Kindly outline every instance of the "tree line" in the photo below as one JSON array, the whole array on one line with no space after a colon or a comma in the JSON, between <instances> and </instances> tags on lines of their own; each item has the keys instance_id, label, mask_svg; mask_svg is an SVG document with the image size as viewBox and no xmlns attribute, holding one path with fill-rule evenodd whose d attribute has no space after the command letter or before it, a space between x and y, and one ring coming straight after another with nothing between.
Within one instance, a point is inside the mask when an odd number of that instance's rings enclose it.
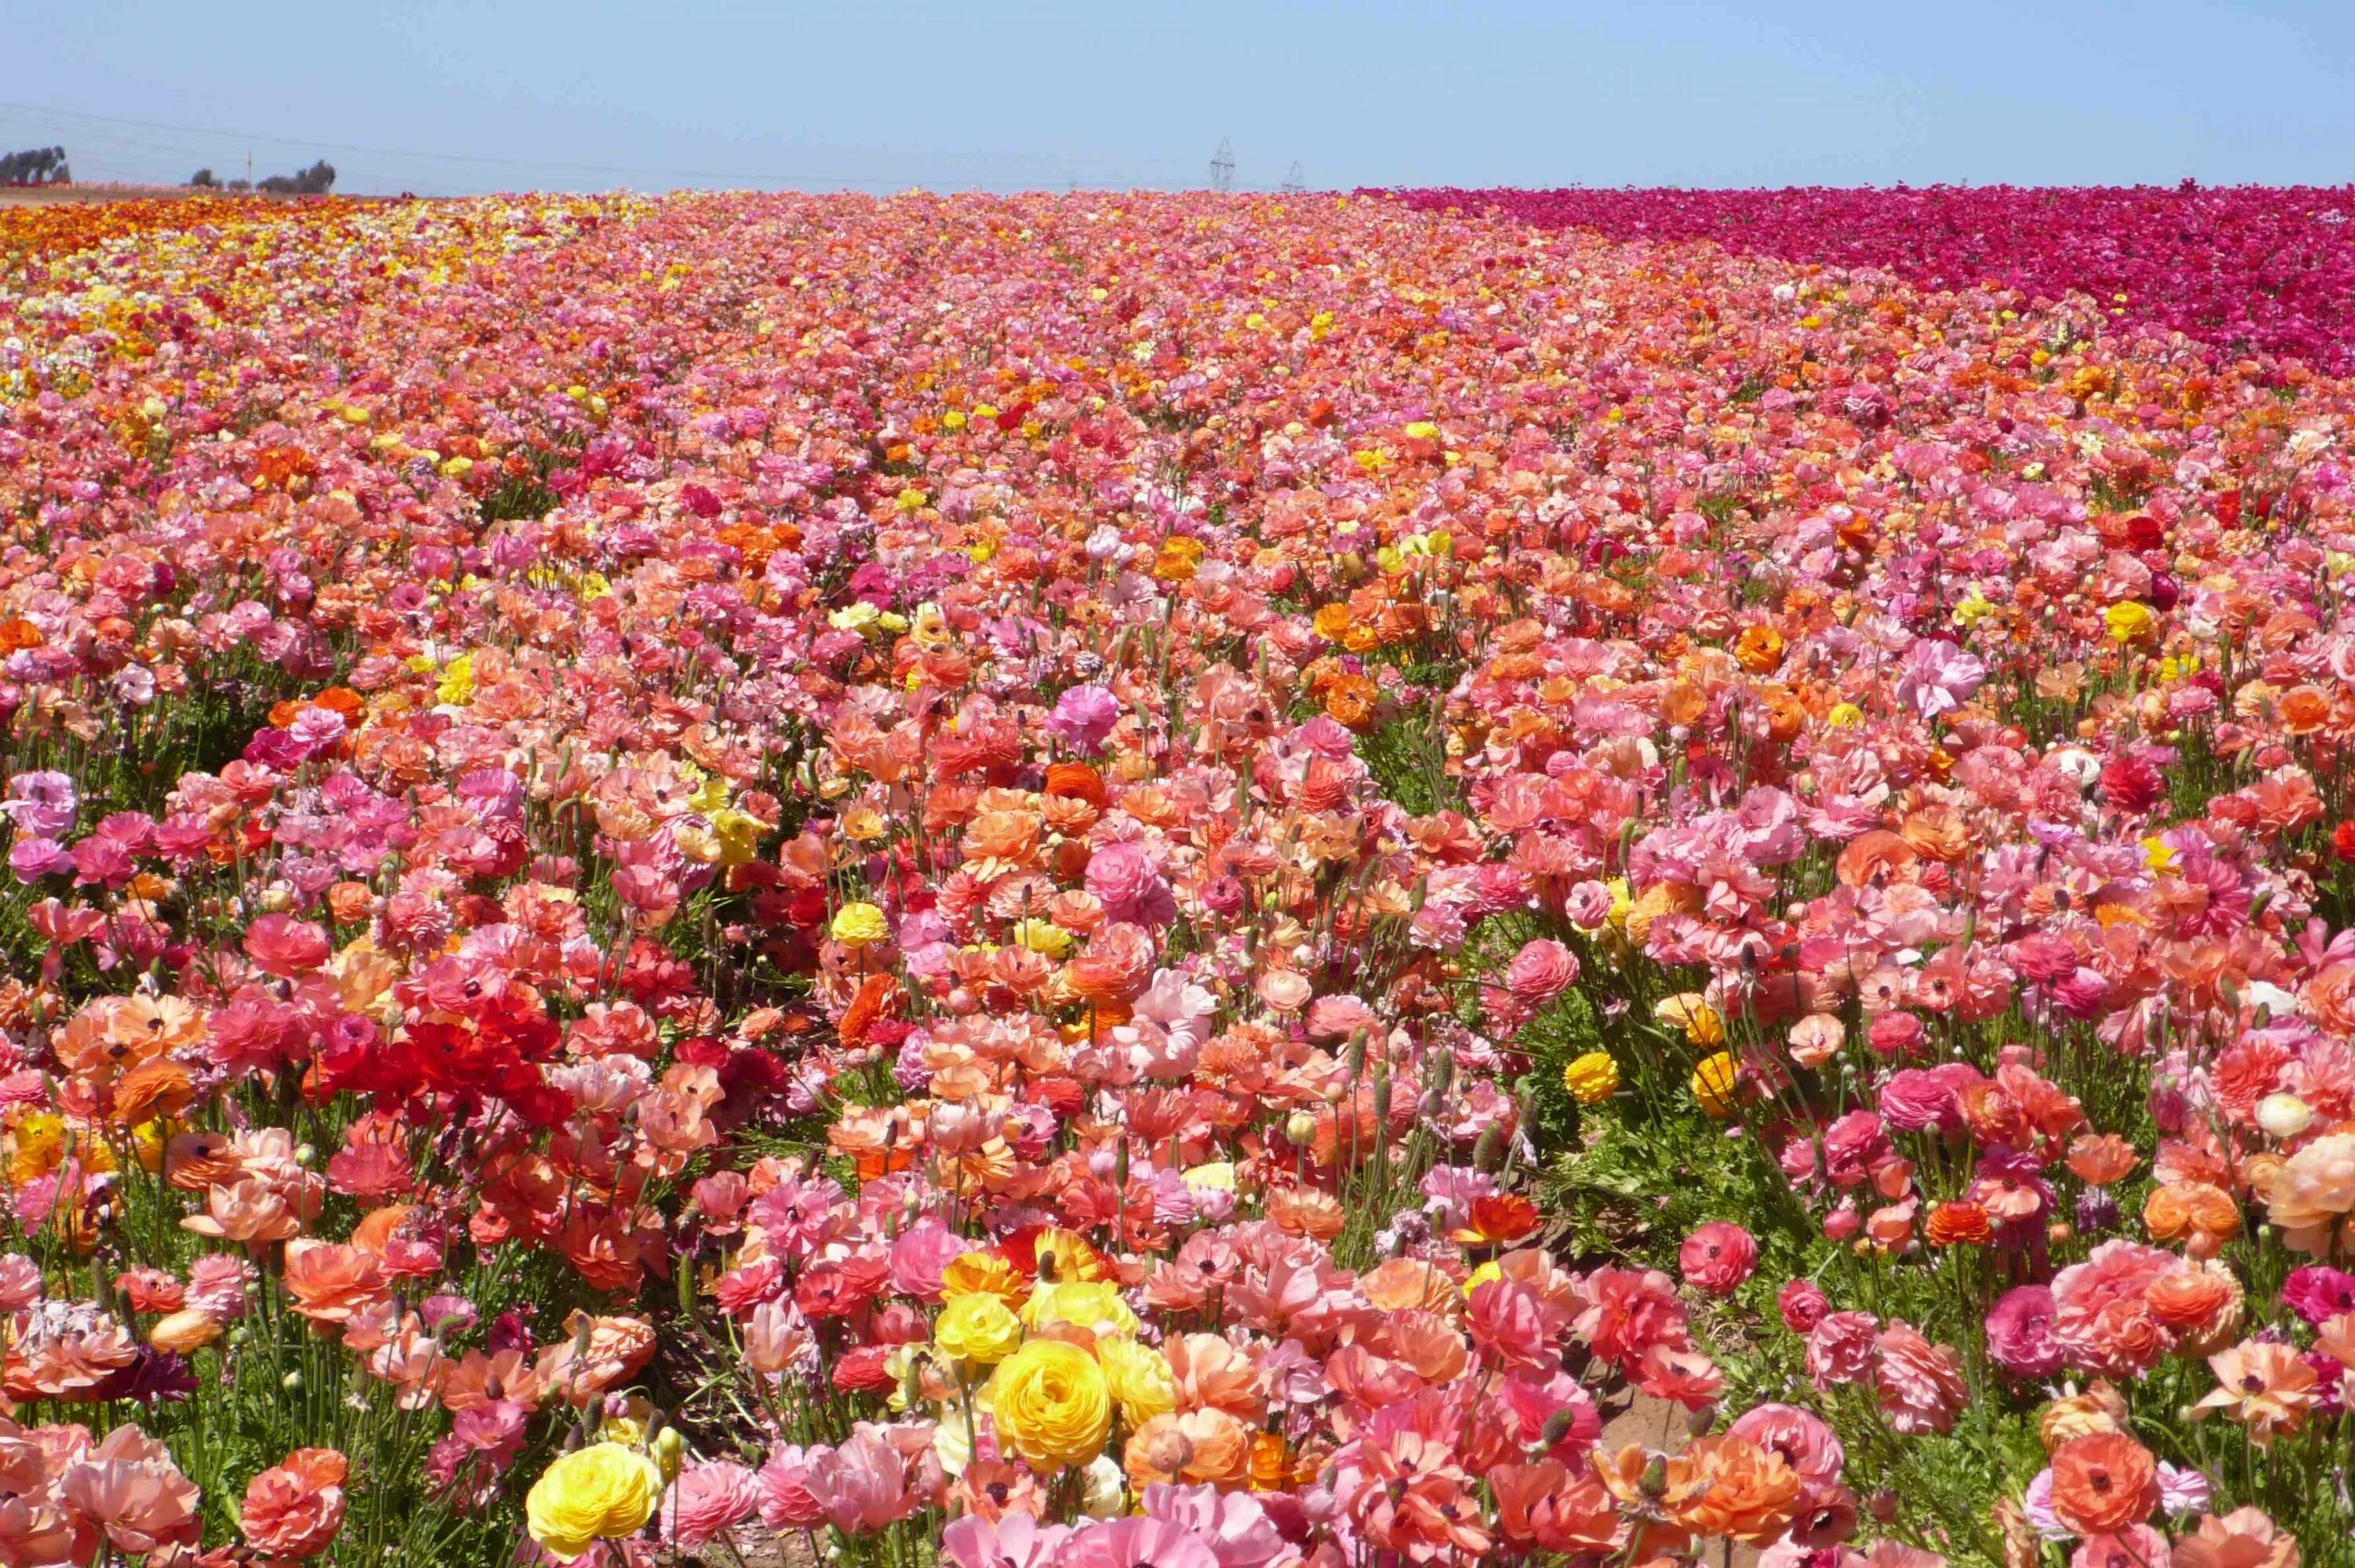
<instances>
[{"instance_id":1,"label":"tree line","mask_svg":"<svg viewBox=\"0 0 2355 1568\"><path fill-rule=\"evenodd\" d=\"M236 192L253 190L280 195L323 195L331 191L336 177L336 169L323 158L291 175L273 175L254 183L237 178L225 183L219 180L209 167L198 169L187 183L198 188L218 188Z\"/></svg>"},{"instance_id":2,"label":"tree line","mask_svg":"<svg viewBox=\"0 0 2355 1568\"><path fill-rule=\"evenodd\" d=\"M61 145L19 151L0 155L0 185L23 185L69 182L71 177L65 150Z\"/></svg>"}]
</instances>

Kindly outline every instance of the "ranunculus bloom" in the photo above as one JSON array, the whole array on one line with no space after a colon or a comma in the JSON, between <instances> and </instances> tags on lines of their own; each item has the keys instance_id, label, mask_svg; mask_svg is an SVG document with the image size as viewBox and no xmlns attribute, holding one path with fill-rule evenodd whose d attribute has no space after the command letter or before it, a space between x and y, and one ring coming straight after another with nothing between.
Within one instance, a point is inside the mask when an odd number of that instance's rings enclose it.
<instances>
[{"instance_id":1,"label":"ranunculus bloom","mask_svg":"<svg viewBox=\"0 0 2355 1568\"><path fill-rule=\"evenodd\" d=\"M2051 1328L2055 1308L2051 1291L2043 1286L2018 1286L1999 1298L1986 1318L1985 1330L1988 1358L2005 1373L2022 1380L2049 1378L2058 1373L2064 1364L2064 1354Z\"/></svg>"},{"instance_id":2,"label":"ranunculus bloom","mask_svg":"<svg viewBox=\"0 0 2355 1568\"><path fill-rule=\"evenodd\" d=\"M2159 1504L2156 1463L2148 1450L2132 1437L2118 1432L2096 1432L2067 1439L2051 1452L2052 1510L2061 1521L2083 1536L2115 1531L2147 1519Z\"/></svg>"},{"instance_id":3,"label":"ranunculus bloom","mask_svg":"<svg viewBox=\"0 0 2355 1568\"><path fill-rule=\"evenodd\" d=\"M762 1491L754 1472L741 1465L725 1461L708 1461L685 1467L678 1475L670 1501L664 1507L663 1522L681 1548L694 1548L714 1540L758 1513Z\"/></svg>"},{"instance_id":4,"label":"ranunculus bloom","mask_svg":"<svg viewBox=\"0 0 2355 1568\"><path fill-rule=\"evenodd\" d=\"M344 1454L329 1447L297 1450L280 1465L259 1473L249 1484L239 1517L241 1531L249 1543L261 1552L289 1558L314 1557L331 1545L341 1528L346 1509L343 1485L349 1468Z\"/></svg>"},{"instance_id":5,"label":"ranunculus bloom","mask_svg":"<svg viewBox=\"0 0 2355 1568\"><path fill-rule=\"evenodd\" d=\"M1680 1273L1687 1283L1710 1296L1730 1297L1756 1270L1757 1245L1748 1232L1732 1222L1715 1221L1698 1225L1683 1241L1678 1255Z\"/></svg>"},{"instance_id":6,"label":"ranunculus bloom","mask_svg":"<svg viewBox=\"0 0 2355 1568\"><path fill-rule=\"evenodd\" d=\"M616 1442L599 1442L558 1457L532 1487L527 1498L527 1523L532 1539L561 1562L584 1555L595 1542L632 1534L645 1524L665 1488L661 1471L651 1458Z\"/></svg>"}]
</instances>

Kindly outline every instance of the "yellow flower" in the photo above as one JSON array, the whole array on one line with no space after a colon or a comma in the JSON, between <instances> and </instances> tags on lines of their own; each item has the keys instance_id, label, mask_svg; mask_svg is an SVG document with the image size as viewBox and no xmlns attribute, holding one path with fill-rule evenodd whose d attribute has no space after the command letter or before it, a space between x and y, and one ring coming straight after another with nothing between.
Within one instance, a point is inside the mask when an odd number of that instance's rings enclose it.
<instances>
[{"instance_id":1,"label":"yellow flower","mask_svg":"<svg viewBox=\"0 0 2355 1568\"><path fill-rule=\"evenodd\" d=\"M1042 918L1030 917L1016 921L1009 932L1014 945L1039 953L1049 958L1060 959L1068 955L1073 945L1072 934L1052 922Z\"/></svg>"},{"instance_id":2,"label":"yellow flower","mask_svg":"<svg viewBox=\"0 0 2355 1568\"><path fill-rule=\"evenodd\" d=\"M1605 1051L1594 1050L1581 1055L1567 1065L1564 1072L1565 1087L1579 1104L1591 1106L1608 1099L1620 1086L1620 1074L1614 1058Z\"/></svg>"},{"instance_id":3,"label":"yellow flower","mask_svg":"<svg viewBox=\"0 0 2355 1568\"><path fill-rule=\"evenodd\" d=\"M943 1354L957 1360L994 1364L1011 1355L1023 1340L1022 1325L1000 1297L985 1292L958 1296L948 1302L934 1326L934 1342Z\"/></svg>"},{"instance_id":4,"label":"yellow flower","mask_svg":"<svg viewBox=\"0 0 2355 1568\"><path fill-rule=\"evenodd\" d=\"M1703 1060L1691 1075L1691 1086L1703 1109L1709 1114L1721 1119L1731 1115L1734 1107L1734 1093L1738 1081L1738 1070L1732 1054L1720 1051Z\"/></svg>"},{"instance_id":5,"label":"yellow flower","mask_svg":"<svg viewBox=\"0 0 2355 1568\"><path fill-rule=\"evenodd\" d=\"M715 773L703 778L688 800L688 810L709 816L729 805L730 791L726 777Z\"/></svg>"},{"instance_id":6,"label":"yellow flower","mask_svg":"<svg viewBox=\"0 0 2355 1568\"><path fill-rule=\"evenodd\" d=\"M1184 1171L1181 1178L1188 1188L1198 1191L1221 1191L1231 1192L1237 1191L1237 1174L1235 1166L1230 1161L1216 1161L1194 1167Z\"/></svg>"},{"instance_id":7,"label":"yellow flower","mask_svg":"<svg viewBox=\"0 0 2355 1568\"><path fill-rule=\"evenodd\" d=\"M63 1119L52 1112L36 1111L22 1116L13 1129L13 1151L10 1174L13 1181L19 1183L48 1173L62 1159L66 1139Z\"/></svg>"},{"instance_id":8,"label":"yellow flower","mask_svg":"<svg viewBox=\"0 0 2355 1568\"><path fill-rule=\"evenodd\" d=\"M682 1465L686 1448L684 1436L676 1426L666 1426L655 1434L648 1448L666 1484L675 1480Z\"/></svg>"},{"instance_id":9,"label":"yellow flower","mask_svg":"<svg viewBox=\"0 0 2355 1568\"><path fill-rule=\"evenodd\" d=\"M859 948L879 945L889 939L889 926L883 911L873 904L862 901L845 905L833 917L830 929L833 938L846 947Z\"/></svg>"},{"instance_id":10,"label":"yellow flower","mask_svg":"<svg viewBox=\"0 0 2355 1568\"><path fill-rule=\"evenodd\" d=\"M745 863L755 858L762 825L758 820L741 810L730 808L714 813L711 818L711 829L719 846L718 863L728 866Z\"/></svg>"},{"instance_id":11,"label":"yellow flower","mask_svg":"<svg viewBox=\"0 0 2355 1568\"><path fill-rule=\"evenodd\" d=\"M437 703L452 705L464 705L471 700L474 688L471 652L452 660L442 670L436 689Z\"/></svg>"},{"instance_id":12,"label":"yellow flower","mask_svg":"<svg viewBox=\"0 0 2355 1568\"><path fill-rule=\"evenodd\" d=\"M1688 992L1670 997L1657 1004L1654 1010L1655 1021L1681 1028L1691 1044L1706 1048L1719 1045L1725 1038L1724 1022L1720 1012L1700 994Z\"/></svg>"},{"instance_id":13,"label":"yellow flower","mask_svg":"<svg viewBox=\"0 0 2355 1568\"><path fill-rule=\"evenodd\" d=\"M832 630L864 632L879 622L881 612L879 608L870 602L859 600L829 612L828 623Z\"/></svg>"},{"instance_id":14,"label":"yellow flower","mask_svg":"<svg viewBox=\"0 0 2355 1568\"><path fill-rule=\"evenodd\" d=\"M1021 1312L1024 1321L1035 1329L1057 1321L1075 1323L1101 1335L1135 1336L1140 1324L1114 1285L1100 1281L1068 1280L1057 1283L1042 1283L1034 1291Z\"/></svg>"},{"instance_id":15,"label":"yellow flower","mask_svg":"<svg viewBox=\"0 0 2355 1568\"><path fill-rule=\"evenodd\" d=\"M914 513L925 505L927 499L925 492L919 488L910 487L900 491L896 497L896 508L902 513Z\"/></svg>"},{"instance_id":16,"label":"yellow flower","mask_svg":"<svg viewBox=\"0 0 2355 1568\"><path fill-rule=\"evenodd\" d=\"M1606 885L1612 900L1606 921L1608 925L1624 927L1634 907L1631 890L1625 877L1613 877Z\"/></svg>"},{"instance_id":17,"label":"yellow flower","mask_svg":"<svg viewBox=\"0 0 2355 1568\"><path fill-rule=\"evenodd\" d=\"M2157 615L2147 605L2137 600L2126 600L2109 606L2103 614L2110 640L2122 645L2136 641L2146 634L2157 620Z\"/></svg>"},{"instance_id":18,"label":"yellow flower","mask_svg":"<svg viewBox=\"0 0 2355 1568\"><path fill-rule=\"evenodd\" d=\"M1494 1258L1483 1263L1471 1272L1465 1281L1462 1289L1467 1301L1482 1284L1503 1278L1501 1267Z\"/></svg>"},{"instance_id":19,"label":"yellow flower","mask_svg":"<svg viewBox=\"0 0 2355 1568\"><path fill-rule=\"evenodd\" d=\"M1205 553L1200 541L1178 535L1164 540L1152 574L1158 580L1176 582L1191 580Z\"/></svg>"},{"instance_id":20,"label":"yellow flower","mask_svg":"<svg viewBox=\"0 0 2355 1568\"><path fill-rule=\"evenodd\" d=\"M613 591L609 580L601 573L591 572L582 575L579 586L579 597L581 602L586 603L612 596Z\"/></svg>"},{"instance_id":21,"label":"yellow flower","mask_svg":"<svg viewBox=\"0 0 2355 1568\"><path fill-rule=\"evenodd\" d=\"M943 1299L952 1302L962 1296L987 1294L1012 1305L1027 1297L1029 1285L1008 1259L995 1251L975 1250L957 1256L943 1270Z\"/></svg>"},{"instance_id":22,"label":"yellow flower","mask_svg":"<svg viewBox=\"0 0 2355 1568\"><path fill-rule=\"evenodd\" d=\"M1841 702L1833 705L1826 715L1827 723L1833 728L1855 728L1861 724L1864 716L1861 708L1853 703Z\"/></svg>"},{"instance_id":23,"label":"yellow flower","mask_svg":"<svg viewBox=\"0 0 2355 1568\"><path fill-rule=\"evenodd\" d=\"M2139 842L2147 866L2151 872L2163 874L2175 870L2177 853L2160 838L2154 835L2143 838Z\"/></svg>"},{"instance_id":24,"label":"yellow flower","mask_svg":"<svg viewBox=\"0 0 2355 1568\"><path fill-rule=\"evenodd\" d=\"M1111 1425L1111 1396L1103 1371L1093 1356L1069 1342L1032 1339L998 1365L987 1387L987 1401L1002 1437L1036 1469L1086 1465L1101 1452Z\"/></svg>"},{"instance_id":25,"label":"yellow flower","mask_svg":"<svg viewBox=\"0 0 2355 1568\"><path fill-rule=\"evenodd\" d=\"M1441 432L1433 422L1418 420L1406 425L1403 431L1405 437L1412 440L1436 440Z\"/></svg>"},{"instance_id":26,"label":"yellow flower","mask_svg":"<svg viewBox=\"0 0 2355 1568\"><path fill-rule=\"evenodd\" d=\"M142 1168L151 1174L161 1173L166 1143L171 1128L163 1121L159 1119L142 1123L133 1128L132 1135L133 1147Z\"/></svg>"},{"instance_id":27,"label":"yellow flower","mask_svg":"<svg viewBox=\"0 0 2355 1568\"><path fill-rule=\"evenodd\" d=\"M1112 1397L1118 1404L1124 1422L1133 1431L1155 1416L1175 1411L1178 1393L1171 1367L1161 1351L1131 1340L1105 1340L1097 1346L1097 1355Z\"/></svg>"},{"instance_id":28,"label":"yellow flower","mask_svg":"<svg viewBox=\"0 0 2355 1568\"><path fill-rule=\"evenodd\" d=\"M628 1536L645 1525L665 1487L661 1471L655 1461L619 1443L601 1442L557 1457L532 1488L527 1500L527 1525L531 1538L559 1561L572 1561L586 1553L596 1541Z\"/></svg>"}]
</instances>

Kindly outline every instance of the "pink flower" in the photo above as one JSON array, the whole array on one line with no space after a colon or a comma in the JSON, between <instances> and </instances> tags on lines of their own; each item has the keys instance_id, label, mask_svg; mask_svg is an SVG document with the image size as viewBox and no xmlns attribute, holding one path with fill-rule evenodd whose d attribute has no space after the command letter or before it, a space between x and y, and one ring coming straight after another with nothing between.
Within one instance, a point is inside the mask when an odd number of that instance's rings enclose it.
<instances>
[{"instance_id":1,"label":"pink flower","mask_svg":"<svg viewBox=\"0 0 2355 1568\"><path fill-rule=\"evenodd\" d=\"M709 1461L688 1466L679 1473L672 1495L660 1510L668 1538L680 1547L690 1548L704 1544L756 1515L763 1499L763 1488L753 1471L742 1465L723 1461Z\"/></svg>"},{"instance_id":2,"label":"pink flower","mask_svg":"<svg viewBox=\"0 0 2355 1568\"><path fill-rule=\"evenodd\" d=\"M2063 1368L2065 1357L2051 1330L2055 1308L2052 1291L2044 1286L2017 1287L1999 1298L1987 1315L1985 1329L1988 1358L2008 1375L2024 1380L2051 1378Z\"/></svg>"},{"instance_id":3,"label":"pink flower","mask_svg":"<svg viewBox=\"0 0 2355 1568\"><path fill-rule=\"evenodd\" d=\"M1842 1311L1825 1315L1808 1333L1806 1364L1809 1377L1819 1390L1857 1383L1872 1374L1879 1322L1870 1313Z\"/></svg>"},{"instance_id":4,"label":"pink flower","mask_svg":"<svg viewBox=\"0 0 2355 1568\"><path fill-rule=\"evenodd\" d=\"M1838 1439L1823 1421L1808 1412L1785 1404L1766 1402L1742 1414L1729 1428L1731 1434L1781 1455L1800 1476L1809 1480L1838 1481L1845 1463L1845 1452Z\"/></svg>"},{"instance_id":5,"label":"pink flower","mask_svg":"<svg viewBox=\"0 0 2355 1568\"><path fill-rule=\"evenodd\" d=\"M1828 1297L1809 1279L1793 1278L1785 1283L1778 1292L1777 1305L1785 1327L1793 1333L1803 1336L1809 1334L1829 1311Z\"/></svg>"},{"instance_id":6,"label":"pink flower","mask_svg":"<svg viewBox=\"0 0 2355 1568\"><path fill-rule=\"evenodd\" d=\"M1033 1515L1010 1510L994 1521L977 1513L969 1513L948 1523L942 1531L942 1557L954 1568L1044 1568L1055 1560L1060 1547L1070 1533L1069 1526L1041 1525Z\"/></svg>"},{"instance_id":7,"label":"pink flower","mask_svg":"<svg viewBox=\"0 0 2355 1568\"><path fill-rule=\"evenodd\" d=\"M1476 1287L1468 1304L1468 1328L1474 1343L1497 1365L1507 1368L1536 1368L1554 1356L1554 1337L1564 1325L1563 1313L1528 1286L1513 1279L1490 1279Z\"/></svg>"},{"instance_id":8,"label":"pink flower","mask_svg":"<svg viewBox=\"0 0 2355 1568\"><path fill-rule=\"evenodd\" d=\"M1220 1568L1263 1568L1294 1552L1256 1499L1245 1491L1221 1491L1210 1485L1186 1486L1156 1483L1146 1488L1142 1499L1144 1516L1184 1527L1209 1544Z\"/></svg>"},{"instance_id":9,"label":"pink flower","mask_svg":"<svg viewBox=\"0 0 2355 1568\"><path fill-rule=\"evenodd\" d=\"M284 978L297 978L325 965L333 951L326 931L321 926L282 914L269 914L257 918L246 931L243 950L263 972Z\"/></svg>"},{"instance_id":10,"label":"pink flower","mask_svg":"<svg viewBox=\"0 0 2355 1568\"><path fill-rule=\"evenodd\" d=\"M2120 1239L2097 1245L2085 1262L2062 1269L2052 1282L2054 1339L2072 1365L2114 1376L2134 1377L2151 1369L2173 1346L2176 1336L2150 1315L2145 1299L2149 1287L2179 1264L2176 1255L2163 1249Z\"/></svg>"},{"instance_id":11,"label":"pink flower","mask_svg":"<svg viewBox=\"0 0 2355 1568\"><path fill-rule=\"evenodd\" d=\"M1959 1355L1951 1349L1934 1345L1901 1319L1879 1334L1876 1345L1879 1354L1875 1375L1884 1414L1893 1430L1904 1435L1946 1432L1970 1396Z\"/></svg>"},{"instance_id":12,"label":"pink flower","mask_svg":"<svg viewBox=\"0 0 2355 1568\"><path fill-rule=\"evenodd\" d=\"M2132 1523L2120 1530L2090 1536L2082 1541L2072 1554L2069 1568L2170 1568L2173 1549L2165 1535L2147 1523Z\"/></svg>"},{"instance_id":13,"label":"pink flower","mask_svg":"<svg viewBox=\"0 0 2355 1568\"><path fill-rule=\"evenodd\" d=\"M1065 1539L1055 1557L1055 1568L1136 1568L1143 1563L1154 1568L1220 1568L1220 1561L1209 1542L1189 1526L1163 1518L1132 1516L1079 1528Z\"/></svg>"},{"instance_id":14,"label":"pink flower","mask_svg":"<svg viewBox=\"0 0 2355 1568\"><path fill-rule=\"evenodd\" d=\"M1102 685L1088 684L1068 688L1059 697L1044 726L1086 754L1098 752L1121 718L1121 705L1114 693Z\"/></svg>"},{"instance_id":15,"label":"pink flower","mask_svg":"<svg viewBox=\"0 0 2355 1568\"><path fill-rule=\"evenodd\" d=\"M890 1256L893 1288L923 1301L937 1301L941 1297L943 1273L948 1264L973 1247L973 1243L929 1216L900 1234L892 1243Z\"/></svg>"},{"instance_id":16,"label":"pink flower","mask_svg":"<svg viewBox=\"0 0 2355 1568\"><path fill-rule=\"evenodd\" d=\"M1087 891L1100 902L1109 921L1155 927L1166 926L1177 918L1178 907L1173 894L1146 850L1138 844L1124 841L1106 845L1089 859L1085 877Z\"/></svg>"},{"instance_id":17,"label":"pink flower","mask_svg":"<svg viewBox=\"0 0 2355 1568\"><path fill-rule=\"evenodd\" d=\"M835 1449L813 1448L806 1480L810 1494L819 1501L827 1520L837 1528L852 1533L879 1530L904 1516L911 1503L904 1464L897 1448L879 1429L862 1422L848 1441Z\"/></svg>"},{"instance_id":18,"label":"pink flower","mask_svg":"<svg viewBox=\"0 0 2355 1568\"><path fill-rule=\"evenodd\" d=\"M1679 1250L1679 1266L1684 1281L1711 1297L1730 1297L1755 1270L1758 1247L1749 1233L1738 1224L1721 1221L1698 1225L1686 1238Z\"/></svg>"},{"instance_id":19,"label":"pink flower","mask_svg":"<svg viewBox=\"0 0 2355 1568\"><path fill-rule=\"evenodd\" d=\"M807 1449L792 1445L774 1446L756 1478L760 1489L759 1511L763 1523L773 1530L806 1529L825 1521L827 1511L812 1488L812 1473L819 1454L827 1452L822 1445Z\"/></svg>"},{"instance_id":20,"label":"pink flower","mask_svg":"<svg viewBox=\"0 0 2355 1568\"><path fill-rule=\"evenodd\" d=\"M1540 938L1523 945L1506 969L1506 987L1517 1000L1531 1007L1542 1006L1561 995L1579 979L1580 967L1576 957L1561 942Z\"/></svg>"}]
</instances>

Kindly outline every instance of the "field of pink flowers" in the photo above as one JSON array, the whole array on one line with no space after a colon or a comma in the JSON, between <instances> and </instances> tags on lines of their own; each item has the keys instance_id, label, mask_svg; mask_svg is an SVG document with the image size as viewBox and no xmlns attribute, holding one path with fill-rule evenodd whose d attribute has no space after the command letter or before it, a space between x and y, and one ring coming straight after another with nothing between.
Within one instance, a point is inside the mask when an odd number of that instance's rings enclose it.
<instances>
[{"instance_id":1,"label":"field of pink flowers","mask_svg":"<svg viewBox=\"0 0 2355 1568\"><path fill-rule=\"evenodd\" d=\"M1068 196L114 204L0 214L0 1565L857 1564L863 1568L1661 1568L1752 1548L1770 1568L2346 1568L2355 1363L2354 387L2326 376L2339 324L2312 306L2251 353L2033 278L1947 287L1657 236L1642 243L1376 198ZM1609 1414L1638 1393L1689 1413L1662 1449L1604 1437Z\"/></svg>"},{"instance_id":2,"label":"field of pink flowers","mask_svg":"<svg viewBox=\"0 0 2355 1568\"><path fill-rule=\"evenodd\" d=\"M1844 268L1884 267L1932 291L1991 284L2056 301L2073 290L2090 293L2114 320L2153 323L2199 338L2221 354L2298 356L2336 376L2355 370L2355 187L2203 187L2188 182L2180 187L2026 188L2005 186L1878 189L1717 190L1570 188L1540 191L1427 189L1399 193L1412 206L1474 213L1493 210L1549 228L1583 228L1625 239L1713 240L1729 249Z\"/></svg>"}]
</instances>

